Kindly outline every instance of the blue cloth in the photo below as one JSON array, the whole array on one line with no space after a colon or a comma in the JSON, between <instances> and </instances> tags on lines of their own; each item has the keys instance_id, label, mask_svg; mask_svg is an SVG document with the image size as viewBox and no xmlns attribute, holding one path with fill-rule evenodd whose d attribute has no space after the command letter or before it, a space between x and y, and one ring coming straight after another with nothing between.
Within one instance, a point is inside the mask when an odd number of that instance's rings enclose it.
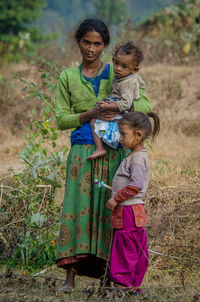
<instances>
[{"instance_id":1,"label":"blue cloth","mask_svg":"<svg viewBox=\"0 0 200 302\"><path fill-rule=\"evenodd\" d=\"M97 136L102 139L104 143L105 143L114 149L117 149L120 144L120 134L118 129L118 125L116 120L120 119L122 116L120 115L116 115L113 121L104 121L97 119L94 125L94 130ZM108 97L107 100L111 100L115 101L119 100L118 98L114 98Z\"/></svg>"},{"instance_id":2,"label":"blue cloth","mask_svg":"<svg viewBox=\"0 0 200 302\"><path fill-rule=\"evenodd\" d=\"M92 130L91 132L90 122L87 122L72 132L71 137L71 145L78 144L91 144L91 145L95 144L93 137ZM92 81L90 80L92 79L84 76L85 80L90 81L94 90L96 96L97 96L99 91L100 83L102 79L107 79L109 78L110 70L110 64L107 64L101 74Z\"/></svg>"},{"instance_id":3,"label":"blue cloth","mask_svg":"<svg viewBox=\"0 0 200 302\"><path fill-rule=\"evenodd\" d=\"M92 82L91 79L91 78L84 76L84 78L86 81L91 81L91 83L94 91L97 97L99 91L100 83L102 79L109 79L110 68L110 64L107 64L101 74L93 80L93 79L92 77Z\"/></svg>"},{"instance_id":4,"label":"blue cloth","mask_svg":"<svg viewBox=\"0 0 200 302\"><path fill-rule=\"evenodd\" d=\"M107 121L96 120L94 128L96 133L98 137L100 137L103 141L105 143L114 149L117 149L120 143L120 134L118 129L118 125L116 121L117 120L107 122Z\"/></svg>"},{"instance_id":5,"label":"blue cloth","mask_svg":"<svg viewBox=\"0 0 200 302\"><path fill-rule=\"evenodd\" d=\"M71 141L71 145L78 144L91 144L91 145L95 144L93 137L92 130L91 132L90 122L88 122L79 127L71 133L71 138L70 136Z\"/></svg>"}]
</instances>

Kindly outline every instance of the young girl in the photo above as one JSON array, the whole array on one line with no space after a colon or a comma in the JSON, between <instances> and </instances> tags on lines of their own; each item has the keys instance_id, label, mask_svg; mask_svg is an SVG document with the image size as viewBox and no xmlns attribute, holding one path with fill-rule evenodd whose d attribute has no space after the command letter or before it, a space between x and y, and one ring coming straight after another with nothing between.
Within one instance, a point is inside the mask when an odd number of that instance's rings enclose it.
<instances>
[{"instance_id":1,"label":"young girl","mask_svg":"<svg viewBox=\"0 0 200 302\"><path fill-rule=\"evenodd\" d=\"M140 88L145 89L145 84L143 80L136 74L139 70L139 66L143 59L143 54L139 48L130 41L125 44L123 44L116 48L113 58L113 67L115 76L110 97L103 101L99 101L97 106L99 110L110 111L114 111L121 114L131 109L133 105L133 101L139 100L140 96ZM119 146L119 137L120 137L116 120L117 119L122 117L118 114L114 120L109 122L98 120L91 119L91 127L93 134L94 140L96 147L95 152L86 160L92 160L101 156L104 156L106 152L103 143L104 142L111 147L115 149Z\"/></svg>"},{"instance_id":2,"label":"young girl","mask_svg":"<svg viewBox=\"0 0 200 302\"><path fill-rule=\"evenodd\" d=\"M146 232L144 227L146 223L146 218L143 198L147 190L149 178L149 167L147 153L144 146L144 142L147 137L152 136L152 140L159 133L160 125L158 116L154 113L145 113L135 112L124 113L122 118L118 121L118 125L120 134L120 141L125 149L131 149L130 153L121 163L113 179L112 186L112 198L108 200L106 207L112 211L112 227L114 230L114 235L110 260L110 273L111 279L116 286L128 287L132 289L136 292L141 292L138 288L141 284L149 264L149 257L148 253ZM153 118L154 124L153 131L149 117Z\"/></svg>"}]
</instances>

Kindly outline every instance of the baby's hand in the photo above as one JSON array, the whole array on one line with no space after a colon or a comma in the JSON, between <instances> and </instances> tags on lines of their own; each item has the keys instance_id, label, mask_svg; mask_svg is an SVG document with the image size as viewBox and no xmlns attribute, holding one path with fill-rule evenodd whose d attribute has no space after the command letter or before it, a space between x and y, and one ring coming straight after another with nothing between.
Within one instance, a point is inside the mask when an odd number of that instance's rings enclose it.
<instances>
[{"instance_id":1,"label":"baby's hand","mask_svg":"<svg viewBox=\"0 0 200 302\"><path fill-rule=\"evenodd\" d=\"M113 121L114 117L115 117L116 113L114 113L111 111L107 111L103 112L99 111L99 113L97 117L99 119L105 121Z\"/></svg>"},{"instance_id":2,"label":"baby's hand","mask_svg":"<svg viewBox=\"0 0 200 302\"><path fill-rule=\"evenodd\" d=\"M103 110L107 110L105 109L110 110L110 103L107 102L102 100L103 101L99 101L98 103L98 107Z\"/></svg>"},{"instance_id":3,"label":"baby's hand","mask_svg":"<svg viewBox=\"0 0 200 302\"><path fill-rule=\"evenodd\" d=\"M114 198L110 198L112 199L109 199L106 205L107 209L111 210L111 211L115 209L115 208L118 204L116 200Z\"/></svg>"}]
</instances>

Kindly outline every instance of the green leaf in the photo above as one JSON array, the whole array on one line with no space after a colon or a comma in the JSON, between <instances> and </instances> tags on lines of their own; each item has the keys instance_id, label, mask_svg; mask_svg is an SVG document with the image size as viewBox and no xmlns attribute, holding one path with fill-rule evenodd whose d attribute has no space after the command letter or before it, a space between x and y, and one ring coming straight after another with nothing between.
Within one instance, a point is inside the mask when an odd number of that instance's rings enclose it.
<instances>
[{"instance_id":1,"label":"green leaf","mask_svg":"<svg viewBox=\"0 0 200 302\"><path fill-rule=\"evenodd\" d=\"M60 184L54 179L49 176L39 176L39 178L40 178L46 182L47 183L51 185L52 185L52 187L56 188L56 187L60 188L63 186Z\"/></svg>"},{"instance_id":2,"label":"green leaf","mask_svg":"<svg viewBox=\"0 0 200 302\"><path fill-rule=\"evenodd\" d=\"M58 133L56 132L54 132L52 136L52 139L53 141L57 139L58 137Z\"/></svg>"},{"instance_id":3,"label":"green leaf","mask_svg":"<svg viewBox=\"0 0 200 302\"><path fill-rule=\"evenodd\" d=\"M56 156L54 152L52 151L49 152L52 154L52 155L55 161L56 161Z\"/></svg>"},{"instance_id":4,"label":"green leaf","mask_svg":"<svg viewBox=\"0 0 200 302\"><path fill-rule=\"evenodd\" d=\"M22 88L22 92L24 92L28 87L27 86Z\"/></svg>"},{"instance_id":5,"label":"green leaf","mask_svg":"<svg viewBox=\"0 0 200 302\"><path fill-rule=\"evenodd\" d=\"M41 134L44 136L48 134L48 130L43 128L42 130L41 128Z\"/></svg>"},{"instance_id":6,"label":"green leaf","mask_svg":"<svg viewBox=\"0 0 200 302\"><path fill-rule=\"evenodd\" d=\"M37 174L33 168L31 168L31 172L34 178L37 178Z\"/></svg>"},{"instance_id":7,"label":"green leaf","mask_svg":"<svg viewBox=\"0 0 200 302\"><path fill-rule=\"evenodd\" d=\"M50 113L51 110L49 106L47 105L45 105L44 110L44 112L46 115Z\"/></svg>"},{"instance_id":8,"label":"green leaf","mask_svg":"<svg viewBox=\"0 0 200 302\"><path fill-rule=\"evenodd\" d=\"M55 148L56 146L56 144L53 140L52 145L52 147Z\"/></svg>"},{"instance_id":9,"label":"green leaf","mask_svg":"<svg viewBox=\"0 0 200 302\"><path fill-rule=\"evenodd\" d=\"M34 168L34 167L30 161L26 158L22 152L20 153L19 154L19 158L23 159L27 164L33 168Z\"/></svg>"},{"instance_id":10,"label":"green leaf","mask_svg":"<svg viewBox=\"0 0 200 302\"><path fill-rule=\"evenodd\" d=\"M31 217L31 224L35 224L41 227L44 223L46 220L46 218L44 217L45 216L39 213L35 213L37 214L33 214Z\"/></svg>"},{"instance_id":11,"label":"green leaf","mask_svg":"<svg viewBox=\"0 0 200 302\"><path fill-rule=\"evenodd\" d=\"M57 165L59 165L66 161L66 159L64 157L63 152L59 152L59 153L56 159Z\"/></svg>"},{"instance_id":12,"label":"green leaf","mask_svg":"<svg viewBox=\"0 0 200 302\"><path fill-rule=\"evenodd\" d=\"M49 76L49 73L45 73L41 75L41 79L46 78Z\"/></svg>"},{"instance_id":13,"label":"green leaf","mask_svg":"<svg viewBox=\"0 0 200 302\"><path fill-rule=\"evenodd\" d=\"M51 92L54 92L55 88L56 90L57 85L55 84L52 85L51 84L49 88Z\"/></svg>"},{"instance_id":14,"label":"green leaf","mask_svg":"<svg viewBox=\"0 0 200 302\"><path fill-rule=\"evenodd\" d=\"M49 96L45 94L43 96L45 100L48 100L49 98Z\"/></svg>"}]
</instances>

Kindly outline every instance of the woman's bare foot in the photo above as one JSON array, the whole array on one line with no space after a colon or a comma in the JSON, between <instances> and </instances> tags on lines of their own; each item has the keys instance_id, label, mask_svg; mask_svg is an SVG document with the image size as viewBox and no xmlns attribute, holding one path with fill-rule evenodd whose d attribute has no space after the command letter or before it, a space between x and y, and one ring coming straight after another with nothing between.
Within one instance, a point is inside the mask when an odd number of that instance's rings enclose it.
<instances>
[{"instance_id":1,"label":"woman's bare foot","mask_svg":"<svg viewBox=\"0 0 200 302\"><path fill-rule=\"evenodd\" d=\"M75 286L75 277L76 271L74 267L75 266L69 266L67 269L67 274L65 283L63 287L57 289L57 291L62 292L68 292L72 290Z\"/></svg>"},{"instance_id":2,"label":"woman's bare foot","mask_svg":"<svg viewBox=\"0 0 200 302\"><path fill-rule=\"evenodd\" d=\"M99 149L95 150L95 152L86 159L88 161L93 160L97 158L105 156L106 152L106 150L105 149L97 150Z\"/></svg>"},{"instance_id":3,"label":"woman's bare foot","mask_svg":"<svg viewBox=\"0 0 200 302\"><path fill-rule=\"evenodd\" d=\"M58 287L56 291L59 292L71 292L71 291L73 287L69 287L66 283L63 287L59 288Z\"/></svg>"}]
</instances>

